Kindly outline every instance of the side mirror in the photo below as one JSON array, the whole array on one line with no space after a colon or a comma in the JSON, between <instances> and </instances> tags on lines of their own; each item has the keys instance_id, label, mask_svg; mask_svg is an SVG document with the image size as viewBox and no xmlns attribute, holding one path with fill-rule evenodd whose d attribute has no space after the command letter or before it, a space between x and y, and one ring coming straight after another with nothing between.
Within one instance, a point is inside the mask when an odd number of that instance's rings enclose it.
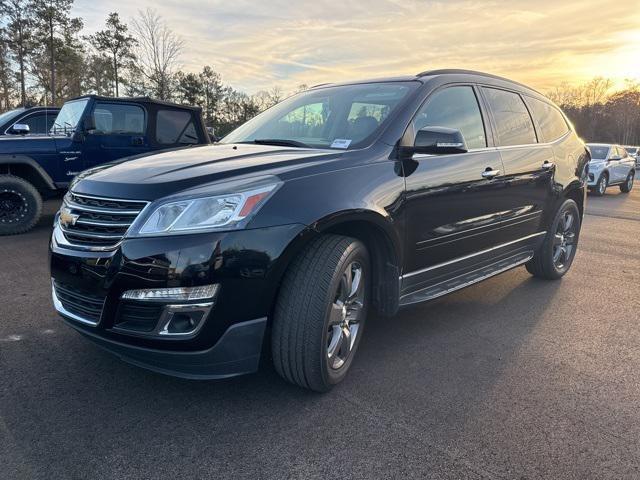
<instances>
[{"instance_id":1,"label":"side mirror","mask_svg":"<svg viewBox=\"0 0 640 480\"><path fill-rule=\"evenodd\" d=\"M30 129L29 125L25 124L17 123L11 127L10 132L11 134L24 135L29 134L30 130Z\"/></svg>"},{"instance_id":2,"label":"side mirror","mask_svg":"<svg viewBox=\"0 0 640 480\"><path fill-rule=\"evenodd\" d=\"M417 153L426 154L452 154L465 153L468 151L466 143L462 134L459 130L450 128L434 126L428 126L419 130L416 135L413 147L408 148L411 154Z\"/></svg>"},{"instance_id":3,"label":"side mirror","mask_svg":"<svg viewBox=\"0 0 640 480\"><path fill-rule=\"evenodd\" d=\"M608 159L611 161L620 160L621 158L621 156L616 154L617 155L613 155Z\"/></svg>"}]
</instances>

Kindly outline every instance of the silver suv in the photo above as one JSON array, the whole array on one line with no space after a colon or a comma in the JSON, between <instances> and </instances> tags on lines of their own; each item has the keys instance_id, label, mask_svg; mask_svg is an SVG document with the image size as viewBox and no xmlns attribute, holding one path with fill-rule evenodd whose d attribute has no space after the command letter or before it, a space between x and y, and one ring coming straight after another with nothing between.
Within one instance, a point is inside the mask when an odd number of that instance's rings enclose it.
<instances>
[{"instance_id":1,"label":"silver suv","mask_svg":"<svg viewBox=\"0 0 640 480\"><path fill-rule=\"evenodd\" d=\"M620 191L624 193L630 192L633 186L636 165L635 160L624 148L619 145L592 143L587 145L591 154L591 160L589 164L588 187L593 194L600 196L604 194L608 186L615 185L619 185Z\"/></svg>"}]
</instances>

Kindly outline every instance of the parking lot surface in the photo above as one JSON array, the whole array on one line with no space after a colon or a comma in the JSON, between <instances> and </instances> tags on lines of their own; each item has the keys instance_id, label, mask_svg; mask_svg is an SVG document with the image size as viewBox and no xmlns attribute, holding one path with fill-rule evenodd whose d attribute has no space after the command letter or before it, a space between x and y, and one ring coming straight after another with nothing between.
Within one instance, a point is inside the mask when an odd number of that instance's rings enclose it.
<instances>
[{"instance_id":1,"label":"parking lot surface","mask_svg":"<svg viewBox=\"0 0 640 480\"><path fill-rule=\"evenodd\" d=\"M322 396L285 384L268 364L257 374L219 382L188 381L159 375L129 365L95 347L62 323L51 307L47 250L51 221L59 200L48 201L41 225L26 235L0 238L0 479L338 478L551 478L640 478L640 190L624 196L614 187L603 198L590 198L573 269L559 282L536 281L522 267L432 302L405 310L393 319L371 318L350 374L342 385Z\"/></svg>"}]
</instances>

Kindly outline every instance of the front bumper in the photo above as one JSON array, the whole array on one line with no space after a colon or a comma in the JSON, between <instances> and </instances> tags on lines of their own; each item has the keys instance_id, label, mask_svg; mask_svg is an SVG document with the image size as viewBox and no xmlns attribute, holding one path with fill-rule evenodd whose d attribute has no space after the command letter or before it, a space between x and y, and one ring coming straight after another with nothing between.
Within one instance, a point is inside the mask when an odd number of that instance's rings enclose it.
<instances>
[{"instance_id":1,"label":"front bumper","mask_svg":"<svg viewBox=\"0 0 640 480\"><path fill-rule=\"evenodd\" d=\"M98 346L115 355L124 361L149 370L168 375L191 379L220 379L254 372L258 369L267 317L236 324L229 327L216 344L208 349L197 351L171 351L135 346L125 343L107 339L96 333L78 328L77 323L64 317L68 324Z\"/></svg>"},{"instance_id":2,"label":"front bumper","mask_svg":"<svg viewBox=\"0 0 640 480\"><path fill-rule=\"evenodd\" d=\"M606 167L602 164L596 164L590 163L588 173L588 179L587 183L588 187L595 187L597 184L600 177L602 173L606 171Z\"/></svg>"},{"instance_id":3,"label":"front bumper","mask_svg":"<svg viewBox=\"0 0 640 480\"><path fill-rule=\"evenodd\" d=\"M57 242L55 230L50 247L50 260L53 300L56 309L69 325L95 343L126 361L158 372L189 378L219 378L247 373L257 369L267 321L277 290L277 286L288 262L289 246L305 229L304 225L295 224L259 229L165 237L124 239L113 252L97 252L72 249ZM217 295L206 310L202 325L193 336L161 338L157 335L157 324L166 306L176 307L174 300L167 305L157 302L122 300L125 291L138 289L205 286L219 284ZM193 302L185 302L188 311L200 305ZM62 298L57 298L56 285L60 285Z\"/></svg>"}]
</instances>

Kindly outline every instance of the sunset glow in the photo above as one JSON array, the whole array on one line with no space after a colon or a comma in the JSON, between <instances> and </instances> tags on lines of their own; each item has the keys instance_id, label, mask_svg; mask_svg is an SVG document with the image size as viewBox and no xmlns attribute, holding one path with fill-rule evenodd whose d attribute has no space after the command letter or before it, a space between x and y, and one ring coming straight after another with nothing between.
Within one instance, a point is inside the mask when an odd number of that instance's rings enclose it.
<instances>
[{"instance_id":1,"label":"sunset glow","mask_svg":"<svg viewBox=\"0 0 640 480\"><path fill-rule=\"evenodd\" d=\"M596 76L610 77L622 85L624 78L640 78L640 3L636 0L604 0L559 2L555 0L501 2L396 0L340 1L324 0L214 1L174 0L161 2L112 0L98 3L78 0L73 13L84 18L87 31L99 29L108 12L117 11L125 20L142 8L154 7L185 41L184 70L196 71L208 63L222 74L225 81L251 93L277 84L288 90L299 85L394 74L411 74L430 68L457 67L489 71L527 83L543 91L564 82L578 83Z\"/></svg>"}]
</instances>

